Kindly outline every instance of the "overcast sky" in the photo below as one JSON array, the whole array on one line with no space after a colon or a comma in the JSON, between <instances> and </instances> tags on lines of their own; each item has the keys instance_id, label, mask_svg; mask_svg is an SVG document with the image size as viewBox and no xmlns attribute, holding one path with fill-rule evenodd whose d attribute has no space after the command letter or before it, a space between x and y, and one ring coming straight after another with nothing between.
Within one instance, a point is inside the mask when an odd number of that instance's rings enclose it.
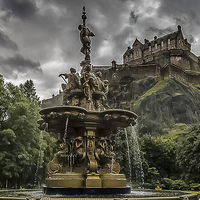
<instances>
[{"instance_id":1,"label":"overcast sky","mask_svg":"<svg viewBox=\"0 0 200 200\"><path fill-rule=\"evenodd\" d=\"M11 82L17 85L31 79L34 81L38 96L42 99L50 98L54 94L56 95L61 88L62 79L57 76L61 73L68 73L71 66L80 71L80 62L84 59L84 55L80 52L81 44L79 40L79 32L77 28L79 24L82 24L82 7L86 5L87 21L87 26L96 35L92 40L91 58L93 65L111 65L111 60L116 60L118 64L122 64L122 55L126 51L127 47L132 45L136 37L143 43L145 37L150 40L155 36L161 36L177 30L177 25L181 24L184 35L192 45L192 50L198 57L200 54L200 0L0 0L0 73L3 75L6 82Z\"/></svg>"}]
</instances>

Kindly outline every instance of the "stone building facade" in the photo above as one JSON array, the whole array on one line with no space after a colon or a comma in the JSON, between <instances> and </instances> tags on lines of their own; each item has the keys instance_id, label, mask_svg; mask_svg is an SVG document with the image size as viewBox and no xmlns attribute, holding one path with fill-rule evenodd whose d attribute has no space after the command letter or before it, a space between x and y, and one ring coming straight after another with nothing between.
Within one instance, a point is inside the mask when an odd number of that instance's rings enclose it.
<instances>
[{"instance_id":1,"label":"stone building facade","mask_svg":"<svg viewBox=\"0 0 200 200\"><path fill-rule=\"evenodd\" d=\"M42 105L41 107L43 108L57 106L61 106L63 99L63 91L62 93L59 89L59 94L55 95L53 93L52 98L48 99L46 99L42 100Z\"/></svg>"},{"instance_id":2,"label":"stone building facade","mask_svg":"<svg viewBox=\"0 0 200 200\"><path fill-rule=\"evenodd\" d=\"M168 78L174 78L185 81L193 83L200 83L200 58L191 52L191 44L183 36L182 30L180 25L177 27L177 31L174 32L159 38L155 36L153 40L151 41L144 39L144 43L141 42L136 38L131 48L129 46L123 56L123 64L118 64L114 61L112 61L112 65L110 67L98 66L93 66L93 71L102 71L103 79L108 79L112 84L119 83L124 84L128 81L133 80L139 80L150 76L159 77L163 79Z\"/></svg>"}]
</instances>

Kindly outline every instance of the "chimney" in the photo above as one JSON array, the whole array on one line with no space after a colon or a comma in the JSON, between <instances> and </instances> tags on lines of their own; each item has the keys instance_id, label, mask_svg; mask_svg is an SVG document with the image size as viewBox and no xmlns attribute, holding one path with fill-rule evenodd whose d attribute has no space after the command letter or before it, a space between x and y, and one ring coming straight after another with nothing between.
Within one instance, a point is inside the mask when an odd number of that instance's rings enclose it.
<instances>
[{"instance_id":1,"label":"chimney","mask_svg":"<svg viewBox=\"0 0 200 200\"><path fill-rule=\"evenodd\" d=\"M154 40L158 39L157 38L157 36L154 36Z\"/></svg>"},{"instance_id":2,"label":"chimney","mask_svg":"<svg viewBox=\"0 0 200 200\"><path fill-rule=\"evenodd\" d=\"M179 25L177 26L179 33L181 30L181 26Z\"/></svg>"},{"instance_id":3,"label":"chimney","mask_svg":"<svg viewBox=\"0 0 200 200\"><path fill-rule=\"evenodd\" d=\"M146 45L149 41L150 40L144 39L144 42Z\"/></svg>"},{"instance_id":4,"label":"chimney","mask_svg":"<svg viewBox=\"0 0 200 200\"><path fill-rule=\"evenodd\" d=\"M112 63L112 67L116 67L116 61L114 60L110 63Z\"/></svg>"},{"instance_id":5,"label":"chimney","mask_svg":"<svg viewBox=\"0 0 200 200\"><path fill-rule=\"evenodd\" d=\"M116 65L117 65L115 60L114 60L110 63L112 63L112 69L115 73L116 69Z\"/></svg>"}]
</instances>

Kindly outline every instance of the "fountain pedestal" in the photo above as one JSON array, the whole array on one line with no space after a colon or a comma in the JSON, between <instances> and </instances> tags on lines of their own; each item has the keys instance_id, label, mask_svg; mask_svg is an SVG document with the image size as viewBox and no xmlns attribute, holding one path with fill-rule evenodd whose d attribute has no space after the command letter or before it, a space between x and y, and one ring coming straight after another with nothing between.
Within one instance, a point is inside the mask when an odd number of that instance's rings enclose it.
<instances>
[{"instance_id":1,"label":"fountain pedestal","mask_svg":"<svg viewBox=\"0 0 200 200\"><path fill-rule=\"evenodd\" d=\"M86 188L102 188L102 182L100 176L99 178L99 174L88 174L86 180Z\"/></svg>"}]
</instances>

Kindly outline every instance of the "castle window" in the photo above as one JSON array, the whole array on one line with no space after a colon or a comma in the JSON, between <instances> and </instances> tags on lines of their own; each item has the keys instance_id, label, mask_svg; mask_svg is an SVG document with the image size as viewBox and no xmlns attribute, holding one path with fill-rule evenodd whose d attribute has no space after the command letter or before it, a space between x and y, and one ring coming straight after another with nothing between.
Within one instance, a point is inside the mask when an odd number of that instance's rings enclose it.
<instances>
[{"instance_id":1,"label":"castle window","mask_svg":"<svg viewBox=\"0 0 200 200\"><path fill-rule=\"evenodd\" d=\"M159 48L157 46L157 42L155 45L155 49Z\"/></svg>"},{"instance_id":2,"label":"castle window","mask_svg":"<svg viewBox=\"0 0 200 200\"><path fill-rule=\"evenodd\" d=\"M170 39L168 39L168 44L170 44Z\"/></svg>"},{"instance_id":3,"label":"castle window","mask_svg":"<svg viewBox=\"0 0 200 200\"><path fill-rule=\"evenodd\" d=\"M161 43L161 47L165 46L164 45L163 40Z\"/></svg>"},{"instance_id":4,"label":"castle window","mask_svg":"<svg viewBox=\"0 0 200 200\"><path fill-rule=\"evenodd\" d=\"M149 51L151 51L151 46L149 46Z\"/></svg>"}]
</instances>

